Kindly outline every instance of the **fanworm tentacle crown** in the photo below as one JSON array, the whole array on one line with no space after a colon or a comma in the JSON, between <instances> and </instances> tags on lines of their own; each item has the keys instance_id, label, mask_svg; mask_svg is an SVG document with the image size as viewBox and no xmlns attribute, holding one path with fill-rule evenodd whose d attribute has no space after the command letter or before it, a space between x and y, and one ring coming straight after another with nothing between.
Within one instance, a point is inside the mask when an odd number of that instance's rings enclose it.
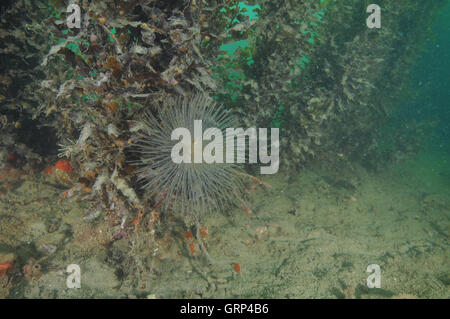
<instances>
[{"instance_id":1,"label":"fanworm tentacle crown","mask_svg":"<svg viewBox=\"0 0 450 319\"><path fill-rule=\"evenodd\" d=\"M218 210L222 210L237 200L236 197L243 189L239 172L239 164L233 163L174 163L171 157L173 146L179 142L172 139L172 132L178 128L185 128L194 132L194 121L201 120L203 124L203 133L209 128L218 128L222 133L234 123L234 118L225 110L221 107L216 105L212 99L206 95L198 93L190 98L179 98L175 105L162 107L157 115L153 115L149 110L145 114L144 118L139 124L141 128L134 145L140 158L138 162L138 176L143 183L143 187L154 197L156 202L161 202L161 210L171 209L196 216L203 213ZM192 143L193 147L198 142L193 138Z\"/></svg>"}]
</instances>

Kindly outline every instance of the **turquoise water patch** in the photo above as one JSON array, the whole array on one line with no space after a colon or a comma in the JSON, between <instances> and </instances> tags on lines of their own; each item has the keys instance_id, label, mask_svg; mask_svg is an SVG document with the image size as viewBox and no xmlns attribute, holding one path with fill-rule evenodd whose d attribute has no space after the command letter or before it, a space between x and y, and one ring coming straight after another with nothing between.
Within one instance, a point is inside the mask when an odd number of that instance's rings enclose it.
<instances>
[{"instance_id":1,"label":"turquoise water patch","mask_svg":"<svg viewBox=\"0 0 450 319\"><path fill-rule=\"evenodd\" d=\"M238 41L222 44L219 50L227 53L225 54L231 57L235 52L239 48L243 49L251 46L247 40L242 40ZM250 21L258 18L258 12L261 8L259 4L253 5L249 5L243 2L239 2L239 8L240 10L238 14L243 15L248 17ZM233 24L241 22L236 18L232 21L228 21ZM229 8L232 9L236 9L236 5ZM221 12L225 12L226 10L222 8ZM224 56L223 55L219 55L219 58Z\"/></svg>"}]
</instances>

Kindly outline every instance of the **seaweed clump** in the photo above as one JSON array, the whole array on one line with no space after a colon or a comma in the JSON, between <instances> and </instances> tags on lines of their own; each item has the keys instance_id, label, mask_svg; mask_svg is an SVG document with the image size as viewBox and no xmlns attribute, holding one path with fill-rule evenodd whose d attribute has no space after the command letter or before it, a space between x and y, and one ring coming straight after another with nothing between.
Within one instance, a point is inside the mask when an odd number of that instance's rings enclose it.
<instances>
[{"instance_id":1,"label":"seaweed clump","mask_svg":"<svg viewBox=\"0 0 450 319\"><path fill-rule=\"evenodd\" d=\"M218 46L216 38L210 37L208 28L222 6L210 0L207 8L202 1L117 1L113 0L97 1L71 1L80 6L82 11L81 28L68 28L66 21L67 1L20 0L4 9L0 26L2 81L8 85L0 88L1 115L14 111L21 118L30 118L43 133L49 127L53 138L49 151L35 165L49 175L63 165L64 171L55 180L68 189L62 194L62 201L75 198L88 206L84 215L85 220L91 222L101 219L107 226L111 245L124 238L132 248L127 251L127 263L141 270L147 267L145 262L137 259L139 255L157 254L160 239L166 233L156 229L162 219L177 218L171 211L160 215L157 210L158 198L139 189L136 147L140 129L139 122L148 114L156 113L182 96L188 99L196 92L210 96L218 87L212 76L213 56L207 52ZM8 148L20 138L14 130L14 118L2 116L1 135L9 138ZM203 42L208 36L211 47L207 51Z\"/></svg>"},{"instance_id":2,"label":"seaweed clump","mask_svg":"<svg viewBox=\"0 0 450 319\"><path fill-rule=\"evenodd\" d=\"M282 169L297 170L314 161L337 162L357 162L366 163L383 160L377 153L379 128L387 121L401 98L409 94L408 70L421 50L421 45L429 33L423 26L429 25L443 2L439 1L420 4L416 1L381 1L383 25L381 29L369 29L366 25L366 8L368 4L362 1L278 1L264 0L260 3L259 17L250 29L235 36L245 38L247 45L238 49L232 57L219 60L219 72L221 63L232 66L234 77L230 79L230 74L217 73L220 82L218 96L220 101L240 114L243 122L249 126L270 127L280 127L280 144ZM230 84L235 88L231 93Z\"/></svg>"},{"instance_id":3,"label":"seaweed clump","mask_svg":"<svg viewBox=\"0 0 450 319\"><path fill-rule=\"evenodd\" d=\"M81 28L69 29L65 22L66 3L62 2L32 1L22 0L3 16L10 20L15 19L22 27L13 32L3 31L4 36L10 40L10 47L23 46L16 48L17 59L22 58L20 51L33 52L26 57L34 63L21 96L11 96L15 103L22 102L22 109L55 130L59 146L59 156L68 159L80 183L75 183L68 197L78 194L81 189L90 189L89 194L82 194L86 200L95 201L100 209L114 207L122 218L132 212L143 211L145 206L136 193L135 184L137 176L134 172L132 146L136 130L135 123L143 117L144 113L159 109L179 95L190 96L192 91L210 92L216 88L215 81L211 78L210 61L201 53L202 29L206 22L206 16L201 9L201 2L167 1L79 1L83 13ZM34 10L29 21L19 21L20 10ZM26 104L20 99L24 96L30 101Z\"/></svg>"}]
</instances>

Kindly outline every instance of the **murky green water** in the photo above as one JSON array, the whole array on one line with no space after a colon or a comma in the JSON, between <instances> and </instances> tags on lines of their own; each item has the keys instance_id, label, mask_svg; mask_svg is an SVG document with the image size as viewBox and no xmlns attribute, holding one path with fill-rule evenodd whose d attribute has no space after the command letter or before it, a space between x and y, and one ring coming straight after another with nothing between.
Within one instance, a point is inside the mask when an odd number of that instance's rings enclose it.
<instances>
[{"instance_id":1,"label":"murky green water","mask_svg":"<svg viewBox=\"0 0 450 319\"><path fill-rule=\"evenodd\" d=\"M66 27L65 1L21 1L2 4L0 32L0 298L449 298L450 166L450 6L448 0L420 5L411 0L400 4L380 0L382 27L370 29L365 20L376 11L367 12L368 1L231 1L227 6L219 1L131 3L127 1L85 1L80 10L90 13L79 29ZM235 118L237 127L279 129L279 167L274 174L262 174L260 168L276 161L266 162L249 163L249 155L239 171L214 168L215 163L181 169L170 161L170 131L196 116L211 126L226 122L191 103L193 113L163 113L171 107L182 109L180 96L191 102L198 91L214 101ZM198 140L193 134L187 151L195 153ZM268 142L272 154L277 141L272 134ZM214 153L226 148L221 144Z\"/></svg>"}]
</instances>

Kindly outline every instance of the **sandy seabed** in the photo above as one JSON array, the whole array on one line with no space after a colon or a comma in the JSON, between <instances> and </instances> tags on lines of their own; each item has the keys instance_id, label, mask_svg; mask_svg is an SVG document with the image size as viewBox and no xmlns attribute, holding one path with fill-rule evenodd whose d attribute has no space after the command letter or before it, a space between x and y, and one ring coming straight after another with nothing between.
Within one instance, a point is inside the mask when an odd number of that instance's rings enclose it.
<instances>
[{"instance_id":1,"label":"sandy seabed","mask_svg":"<svg viewBox=\"0 0 450 319\"><path fill-rule=\"evenodd\" d=\"M263 177L272 187L269 191L259 186L252 191L248 202L252 212L250 216L242 209L236 208L227 213L204 216L201 223L208 227L204 242L214 264L210 266L194 240L196 253L191 255L183 230L173 233L173 237L151 262L154 270L149 274L136 275L140 280L124 275L128 259L119 254L128 249L125 239L110 244L112 234L105 223L83 221L84 204L73 201L60 201L62 189L38 179L25 180L17 189L0 195L0 254L13 253L21 269L15 270L12 276L0 276L0 297L19 298L281 298L450 298L450 268L449 258L450 206L450 175L447 155L424 153L413 159L393 165L379 173L370 173L360 167L308 169L291 178L281 174ZM67 289L65 268L73 262L81 266L81 289ZM378 264L381 270L381 289L369 289L366 284L369 275L366 271L369 264ZM143 263L148 262L154 252L143 253L141 248L138 258Z\"/></svg>"}]
</instances>

